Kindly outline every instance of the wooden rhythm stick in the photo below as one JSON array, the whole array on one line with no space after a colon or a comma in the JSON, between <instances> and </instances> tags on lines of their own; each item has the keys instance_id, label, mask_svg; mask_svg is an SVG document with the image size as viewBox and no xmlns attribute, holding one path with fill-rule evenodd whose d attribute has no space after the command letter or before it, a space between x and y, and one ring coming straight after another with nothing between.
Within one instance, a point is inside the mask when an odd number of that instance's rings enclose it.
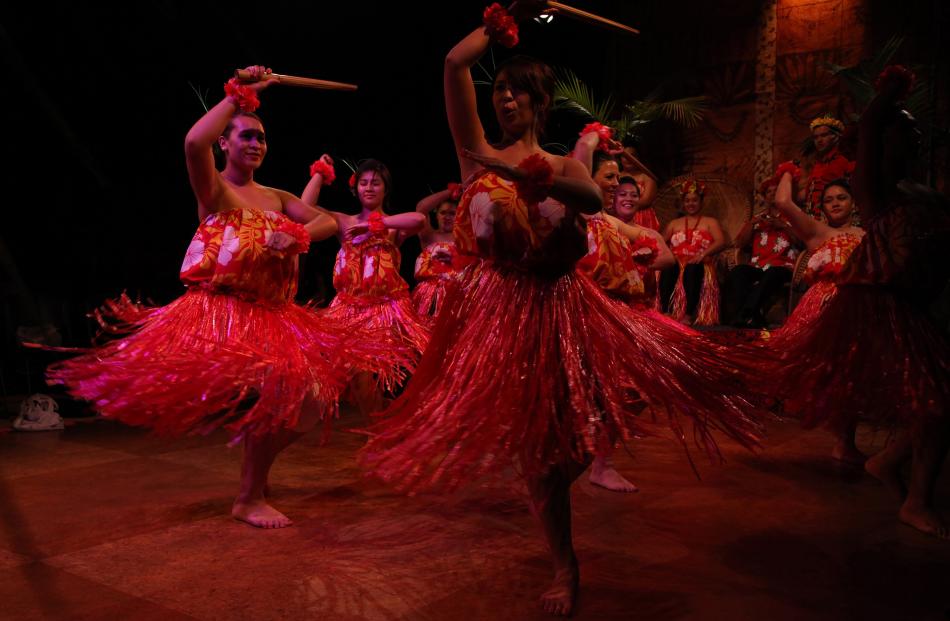
<instances>
[{"instance_id":1,"label":"wooden rhythm stick","mask_svg":"<svg viewBox=\"0 0 950 621\"><path fill-rule=\"evenodd\" d=\"M546 4L549 8L554 10L559 14L595 25L601 26L628 34L640 34L639 30L633 28L612 20L564 4L553 0L547 0Z\"/></svg>"},{"instance_id":2,"label":"wooden rhythm stick","mask_svg":"<svg viewBox=\"0 0 950 621\"><path fill-rule=\"evenodd\" d=\"M264 75L264 79L275 80L278 84L325 90L355 91L358 87L354 84L345 83L302 77L272 73ZM250 82L255 81L250 72L246 70L236 70L234 76L239 80L246 82Z\"/></svg>"}]
</instances>

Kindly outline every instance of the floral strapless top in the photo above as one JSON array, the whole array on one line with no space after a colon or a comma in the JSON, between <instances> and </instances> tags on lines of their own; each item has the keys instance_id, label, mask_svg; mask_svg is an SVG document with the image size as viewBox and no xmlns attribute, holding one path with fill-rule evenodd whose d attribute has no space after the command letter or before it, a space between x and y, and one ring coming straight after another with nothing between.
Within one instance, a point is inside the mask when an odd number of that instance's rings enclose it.
<instances>
[{"instance_id":1,"label":"floral strapless top","mask_svg":"<svg viewBox=\"0 0 950 621\"><path fill-rule=\"evenodd\" d=\"M265 247L269 237L289 219L280 212L241 208L208 215L199 226L186 252L180 271L180 279L188 287L197 286L239 296L245 299L271 304L282 304L292 301L297 291L298 259L294 251L275 251Z\"/></svg>"},{"instance_id":2,"label":"floral strapless top","mask_svg":"<svg viewBox=\"0 0 950 621\"><path fill-rule=\"evenodd\" d=\"M357 297L374 298L385 298L408 294L408 285L399 272L401 257L400 251L390 239L387 232L379 232L357 237L353 240L345 240L336 258L333 275L333 285L337 292Z\"/></svg>"},{"instance_id":3,"label":"floral strapless top","mask_svg":"<svg viewBox=\"0 0 950 621\"><path fill-rule=\"evenodd\" d=\"M414 275L418 281L440 278L454 273L460 269L461 265L459 254L455 244L447 241L438 241L430 244L424 248L416 260Z\"/></svg>"},{"instance_id":4,"label":"floral strapless top","mask_svg":"<svg viewBox=\"0 0 950 621\"><path fill-rule=\"evenodd\" d=\"M588 254L577 263L577 270L586 274L606 292L624 299L629 299L642 295L644 291L644 284L634 259L632 245L614 224L600 214L587 220Z\"/></svg>"},{"instance_id":5,"label":"floral strapless top","mask_svg":"<svg viewBox=\"0 0 950 621\"><path fill-rule=\"evenodd\" d=\"M675 257L680 260L686 260L699 254L711 246L713 242L713 238L712 234L705 230L697 229L688 229L673 233L670 239L670 248Z\"/></svg>"},{"instance_id":6,"label":"floral strapless top","mask_svg":"<svg viewBox=\"0 0 950 621\"><path fill-rule=\"evenodd\" d=\"M806 283L811 284L821 281L830 281L835 279L847 263L851 255L861 242L862 237L851 233L844 233L835 236L826 241L813 251L807 262L804 277Z\"/></svg>"},{"instance_id":7,"label":"floral strapless top","mask_svg":"<svg viewBox=\"0 0 950 621\"><path fill-rule=\"evenodd\" d=\"M460 199L453 233L459 253L487 259L497 265L541 274L562 275L572 271L575 263L587 253L586 240L579 217L566 209L563 204L549 198L537 204L529 205L519 196L514 183L487 171L475 180L466 190Z\"/></svg>"}]
</instances>

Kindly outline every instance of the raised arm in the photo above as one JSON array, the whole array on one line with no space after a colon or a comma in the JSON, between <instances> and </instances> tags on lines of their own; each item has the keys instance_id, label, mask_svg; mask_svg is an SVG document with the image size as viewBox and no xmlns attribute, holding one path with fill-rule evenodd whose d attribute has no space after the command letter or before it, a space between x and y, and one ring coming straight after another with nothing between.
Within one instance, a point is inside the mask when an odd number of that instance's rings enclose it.
<instances>
[{"instance_id":1,"label":"raised arm","mask_svg":"<svg viewBox=\"0 0 950 621\"><path fill-rule=\"evenodd\" d=\"M792 200L792 175L786 171L783 175L776 190L775 197L775 204L791 225L796 236L807 246L820 234L820 224L813 218L801 210Z\"/></svg>"},{"instance_id":2,"label":"raised arm","mask_svg":"<svg viewBox=\"0 0 950 621\"><path fill-rule=\"evenodd\" d=\"M309 181L302 192L300 199L306 204L312 206L317 206L322 187L325 182L324 174L322 171L324 168L317 167L316 162L311 169L313 172ZM318 162L322 162L329 167L329 171L333 171L333 160L329 155L324 154L319 158Z\"/></svg>"},{"instance_id":3,"label":"raised arm","mask_svg":"<svg viewBox=\"0 0 950 621\"><path fill-rule=\"evenodd\" d=\"M656 200L658 189L656 180L649 174L645 173L642 179L638 179L638 184L640 187L641 198L640 203L643 209L648 208Z\"/></svg>"},{"instance_id":4,"label":"raised arm","mask_svg":"<svg viewBox=\"0 0 950 621\"><path fill-rule=\"evenodd\" d=\"M490 42L484 28L479 27L455 45L445 58L443 79L446 110L449 126L458 156L462 179L466 178L478 168L471 161L461 155L466 150L485 155L490 152L483 127L478 115L475 87L471 74L471 68L488 49Z\"/></svg>"},{"instance_id":5,"label":"raised arm","mask_svg":"<svg viewBox=\"0 0 950 621\"><path fill-rule=\"evenodd\" d=\"M589 175L593 175L593 160L594 154L599 145L600 139L596 132L590 132L580 137L576 142L574 148L573 153L571 157L581 163L586 169Z\"/></svg>"},{"instance_id":6,"label":"raised arm","mask_svg":"<svg viewBox=\"0 0 950 621\"><path fill-rule=\"evenodd\" d=\"M228 123L239 109L239 101L234 97L226 96L199 119L186 134L184 146L189 180L198 204L199 219L216 210L217 202L222 189L220 177L215 167L213 152L213 146L222 134ZM244 85L255 93L270 85L270 80L263 79ZM262 76L271 71L260 66L253 66L246 69L256 76Z\"/></svg>"},{"instance_id":7,"label":"raised arm","mask_svg":"<svg viewBox=\"0 0 950 621\"><path fill-rule=\"evenodd\" d=\"M450 186L444 190L436 192L425 197L418 202L416 208L416 212L424 216L422 228L419 233L421 237L425 237L434 232L430 222L429 214L443 203L453 199L454 192L454 188Z\"/></svg>"}]
</instances>

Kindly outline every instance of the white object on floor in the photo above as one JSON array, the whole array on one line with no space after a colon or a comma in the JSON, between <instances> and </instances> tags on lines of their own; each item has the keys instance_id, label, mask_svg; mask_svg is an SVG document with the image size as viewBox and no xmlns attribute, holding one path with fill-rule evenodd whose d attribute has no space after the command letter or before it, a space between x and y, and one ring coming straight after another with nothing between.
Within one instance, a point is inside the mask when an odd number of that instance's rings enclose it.
<instances>
[{"instance_id":1,"label":"white object on floor","mask_svg":"<svg viewBox=\"0 0 950 621\"><path fill-rule=\"evenodd\" d=\"M21 403L19 415L13 422L14 429L22 431L35 431L58 430L64 429L63 420L58 412L58 405L53 398L44 394L38 393L28 397Z\"/></svg>"}]
</instances>

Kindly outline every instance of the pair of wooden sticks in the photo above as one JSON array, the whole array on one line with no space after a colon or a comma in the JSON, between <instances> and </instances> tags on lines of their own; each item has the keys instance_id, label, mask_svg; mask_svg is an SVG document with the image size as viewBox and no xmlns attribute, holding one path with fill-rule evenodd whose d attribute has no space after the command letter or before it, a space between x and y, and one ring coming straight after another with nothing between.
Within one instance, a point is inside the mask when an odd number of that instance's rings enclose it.
<instances>
[{"instance_id":1,"label":"pair of wooden sticks","mask_svg":"<svg viewBox=\"0 0 950 621\"><path fill-rule=\"evenodd\" d=\"M591 24L629 34L639 34L638 30L592 13L587 12L553 0L547 0L548 9L543 14L556 13ZM324 90L355 91L358 87L354 84L272 73L267 75L265 79L275 80L279 84ZM250 73L245 70L236 70L235 77L243 81L252 81L253 79Z\"/></svg>"}]
</instances>

